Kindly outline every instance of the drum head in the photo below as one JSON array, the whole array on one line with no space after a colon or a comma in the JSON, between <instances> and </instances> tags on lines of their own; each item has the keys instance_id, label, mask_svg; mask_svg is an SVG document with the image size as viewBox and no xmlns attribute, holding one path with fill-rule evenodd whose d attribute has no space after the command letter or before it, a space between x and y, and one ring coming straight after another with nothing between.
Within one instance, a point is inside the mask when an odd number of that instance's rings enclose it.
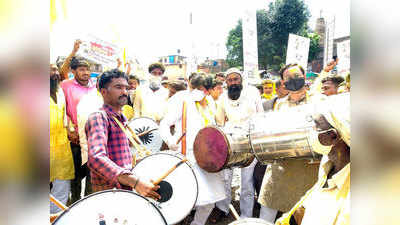
<instances>
[{"instance_id":1,"label":"drum head","mask_svg":"<svg viewBox=\"0 0 400 225\"><path fill-rule=\"evenodd\" d=\"M141 136L139 136L139 138L146 148L152 152L153 153L159 152L161 148L163 141L160 135L159 131L159 127L155 121L153 119L145 117L140 117L142 118L136 118L129 122L129 125L134 132L138 135L147 131L152 131L148 133Z\"/></svg>"},{"instance_id":2,"label":"drum head","mask_svg":"<svg viewBox=\"0 0 400 225\"><path fill-rule=\"evenodd\" d=\"M167 191L167 195L171 193L173 194L169 197L167 201L156 202L155 204L160 210L165 217L168 224L176 224L185 218L192 210L197 200L198 192L198 184L193 170L188 163L183 163L162 181L168 183L167 188L172 187L172 190L160 190L162 193ZM144 158L134 167L133 172L144 178L155 180L162 176L166 172L175 165L182 160L183 156L180 154L173 154L162 152L153 154Z\"/></svg>"},{"instance_id":3,"label":"drum head","mask_svg":"<svg viewBox=\"0 0 400 225\"><path fill-rule=\"evenodd\" d=\"M241 219L234 221L228 225L273 225L273 224L261 219L257 218L244 218L246 219Z\"/></svg>"},{"instance_id":4,"label":"drum head","mask_svg":"<svg viewBox=\"0 0 400 225\"><path fill-rule=\"evenodd\" d=\"M83 224L88 225L111 224L139 224L146 225L150 224L165 225L167 224L166 220L156 206L147 199L131 191L123 190L109 190L92 194L78 201L60 215L53 224L58 225L62 225ZM100 221L104 221L106 223L101 223Z\"/></svg>"},{"instance_id":5,"label":"drum head","mask_svg":"<svg viewBox=\"0 0 400 225\"><path fill-rule=\"evenodd\" d=\"M195 139L193 148L195 157L199 167L203 169L208 172L217 172L221 170L225 164L228 158L229 152L229 146L228 141L223 132L219 128L215 127L205 127L199 131Z\"/></svg>"}]
</instances>

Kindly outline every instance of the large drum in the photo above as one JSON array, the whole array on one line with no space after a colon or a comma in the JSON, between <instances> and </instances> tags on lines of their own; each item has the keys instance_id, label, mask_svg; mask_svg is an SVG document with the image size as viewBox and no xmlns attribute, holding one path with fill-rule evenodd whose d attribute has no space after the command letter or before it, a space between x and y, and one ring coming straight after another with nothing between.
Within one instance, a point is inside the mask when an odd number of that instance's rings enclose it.
<instances>
[{"instance_id":1,"label":"large drum","mask_svg":"<svg viewBox=\"0 0 400 225\"><path fill-rule=\"evenodd\" d=\"M176 224L185 218L191 211L194 207L197 200L198 192L198 183L194 172L188 161L179 166L160 183L160 189L161 200L157 201L152 200L165 217L168 224ZM183 155L177 152L169 151L164 151L145 157L132 169L135 174L140 174L140 177L143 177L154 180L162 176L167 171L183 159Z\"/></svg>"},{"instance_id":2,"label":"large drum","mask_svg":"<svg viewBox=\"0 0 400 225\"><path fill-rule=\"evenodd\" d=\"M267 164L276 160L301 159L319 160L322 156L314 152L311 144L312 140L312 133L316 128L312 116L316 113L315 105L308 104L283 110L255 115L250 122L250 135L249 139L252 150L258 161L263 164Z\"/></svg>"},{"instance_id":3,"label":"large drum","mask_svg":"<svg viewBox=\"0 0 400 225\"><path fill-rule=\"evenodd\" d=\"M316 105L308 104L274 112L261 113L253 116L250 121L239 128L225 128L223 129L211 126L201 129L196 136L194 144L194 153L196 160L200 167L208 172L217 172L225 168L237 167L238 166L244 167L249 165L255 156L260 163L265 164L278 160L286 159L302 159L319 160L321 156L313 151L312 146L312 136L315 129L315 124L312 117L316 111Z\"/></svg>"},{"instance_id":4,"label":"large drum","mask_svg":"<svg viewBox=\"0 0 400 225\"><path fill-rule=\"evenodd\" d=\"M241 127L235 127L222 129L214 126L208 126L199 131L195 139L193 148L195 157L197 162L200 167L208 172L217 172L223 169L238 166L246 167L246 166L250 165L254 158L249 141L248 130Z\"/></svg>"},{"instance_id":5,"label":"large drum","mask_svg":"<svg viewBox=\"0 0 400 225\"><path fill-rule=\"evenodd\" d=\"M136 224L149 225L147 224L162 225L166 225L167 223L164 217L158 208L149 200L131 191L123 190L108 190L89 195L82 199L76 202L66 210L55 220L53 224L58 225L67 225L78 224L93 225L120 224L125 225Z\"/></svg>"},{"instance_id":6,"label":"large drum","mask_svg":"<svg viewBox=\"0 0 400 225\"><path fill-rule=\"evenodd\" d=\"M244 218L246 219L241 219L234 221L228 225L273 225L273 224L261 219L255 218Z\"/></svg>"},{"instance_id":7,"label":"large drum","mask_svg":"<svg viewBox=\"0 0 400 225\"><path fill-rule=\"evenodd\" d=\"M153 153L155 153L159 152L163 143L163 141L160 135L159 131L159 127L156 122L152 119L147 117L139 117L141 118L136 118L130 121L128 125L132 130L139 138L145 147Z\"/></svg>"}]
</instances>

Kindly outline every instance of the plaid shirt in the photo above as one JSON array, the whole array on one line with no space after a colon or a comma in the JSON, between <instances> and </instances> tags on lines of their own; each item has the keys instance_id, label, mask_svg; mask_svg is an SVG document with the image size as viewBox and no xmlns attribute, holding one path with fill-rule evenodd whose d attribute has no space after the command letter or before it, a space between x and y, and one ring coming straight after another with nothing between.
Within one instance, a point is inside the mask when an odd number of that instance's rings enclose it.
<instances>
[{"instance_id":1,"label":"plaid shirt","mask_svg":"<svg viewBox=\"0 0 400 225\"><path fill-rule=\"evenodd\" d=\"M117 118L124 126L127 120L124 115L118 114L108 105L104 104L99 112L92 113L89 117L85 127L85 131L88 139L88 166L91 171L91 180L93 188L93 192L115 188L122 189L133 189L131 188L120 184L116 178L121 174L132 174L132 158L127 137L112 117Z\"/></svg>"}]
</instances>

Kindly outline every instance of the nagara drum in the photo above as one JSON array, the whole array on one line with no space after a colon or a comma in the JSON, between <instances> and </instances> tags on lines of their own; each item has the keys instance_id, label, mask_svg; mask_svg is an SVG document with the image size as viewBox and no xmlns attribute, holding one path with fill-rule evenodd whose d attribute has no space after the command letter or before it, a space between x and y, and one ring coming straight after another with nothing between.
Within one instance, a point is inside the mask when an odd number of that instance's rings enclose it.
<instances>
[{"instance_id":1,"label":"nagara drum","mask_svg":"<svg viewBox=\"0 0 400 225\"><path fill-rule=\"evenodd\" d=\"M115 189L93 193L76 202L63 212L53 223L55 225L68 225L77 224L94 225L117 224L122 224L126 225L130 224L145 225L151 224L158 225L166 225L167 222L160 210L149 200L131 191Z\"/></svg>"},{"instance_id":2,"label":"nagara drum","mask_svg":"<svg viewBox=\"0 0 400 225\"><path fill-rule=\"evenodd\" d=\"M159 184L160 188L158 192L161 196L161 200L157 201L151 199L162 213L165 217L168 224L176 224L185 218L191 211L194 207L198 196L198 183L194 172L189 162L185 162L180 165ZM134 173L139 175L139 177L148 179L153 181L161 176L172 167L182 160L184 156L177 152L167 150L144 157L141 161L137 163L133 170Z\"/></svg>"},{"instance_id":3,"label":"nagara drum","mask_svg":"<svg viewBox=\"0 0 400 225\"><path fill-rule=\"evenodd\" d=\"M251 164L254 158L248 138L248 131L239 127L235 128L225 129L214 126L209 126L200 130L196 136L194 143L193 149L196 160L199 166L207 172L218 172L224 169L238 166L245 167Z\"/></svg>"}]
</instances>

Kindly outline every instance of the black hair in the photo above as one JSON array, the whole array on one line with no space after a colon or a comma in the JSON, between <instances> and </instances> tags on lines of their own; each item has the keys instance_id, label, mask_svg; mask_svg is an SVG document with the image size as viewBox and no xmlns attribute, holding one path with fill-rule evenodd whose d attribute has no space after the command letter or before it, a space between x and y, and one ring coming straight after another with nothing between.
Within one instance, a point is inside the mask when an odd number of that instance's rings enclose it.
<instances>
[{"instance_id":1,"label":"black hair","mask_svg":"<svg viewBox=\"0 0 400 225\"><path fill-rule=\"evenodd\" d=\"M331 81L337 88L344 80L344 78L339 76L329 76L323 79L322 80L321 82L322 84L328 81Z\"/></svg>"},{"instance_id":2,"label":"black hair","mask_svg":"<svg viewBox=\"0 0 400 225\"><path fill-rule=\"evenodd\" d=\"M79 67L84 66L89 68L90 66L88 62L85 58L81 57L72 57L70 62L70 66L72 70L75 70Z\"/></svg>"},{"instance_id":3,"label":"black hair","mask_svg":"<svg viewBox=\"0 0 400 225\"><path fill-rule=\"evenodd\" d=\"M117 69L111 69L113 70L106 71L101 74L98 82L99 84L99 90L101 90L103 88L107 88L110 82L111 84L112 80L112 79L121 78L127 79L125 80L128 81L128 78L124 72Z\"/></svg>"},{"instance_id":4,"label":"black hair","mask_svg":"<svg viewBox=\"0 0 400 225\"><path fill-rule=\"evenodd\" d=\"M280 75L280 77L283 81L283 73L289 68L294 66L298 66L303 74L304 76L305 72L305 71L302 66L301 66L296 63L294 64L289 64L284 67L280 69L279 73Z\"/></svg>"},{"instance_id":5,"label":"black hair","mask_svg":"<svg viewBox=\"0 0 400 225\"><path fill-rule=\"evenodd\" d=\"M333 58L334 61L336 61L337 57L337 55L334 55Z\"/></svg>"},{"instance_id":6,"label":"black hair","mask_svg":"<svg viewBox=\"0 0 400 225\"><path fill-rule=\"evenodd\" d=\"M129 80L133 79L137 81L138 84L140 84L140 82L139 78L135 75L129 75Z\"/></svg>"},{"instance_id":7,"label":"black hair","mask_svg":"<svg viewBox=\"0 0 400 225\"><path fill-rule=\"evenodd\" d=\"M150 65L148 69L149 73L151 73L154 69L159 68L162 72L163 73L165 72L165 68L163 64L159 63L154 63Z\"/></svg>"},{"instance_id":8,"label":"black hair","mask_svg":"<svg viewBox=\"0 0 400 225\"><path fill-rule=\"evenodd\" d=\"M211 76L206 76L204 80L204 86L206 90L209 90L217 86L217 84L215 78L214 78Z\"/></svg>"},{"instance_id":9,"label":"black hair","mask_svg":"<svg viewBox=\"0 0 400 225\"><path fill-rule=\"evenodd\" d=\"M221 77L225 78L225 74L222 72L218 73L214 76L217 77Z\"/></svg>"},{"instance_id":10,"label":"black hair","mask_svg":"<svg viewBox=\"0 0 400 225\"><path fill-rule=\"evenodd\" d=\"M194 73L191 73L188 79L189 81L198 73L192 72Z\"/></svg>"},{"instance_id":11,"label":"black hair","mask_svg":"<svg viewBox=\"0 0 400 225\"><path fill-rule=\"evenodd\" d=\"M193 89L196 89L202 86L204 86L205 82L205 78L202 75L196 74L195 75L194 74L190 80L190 83Z\"/></svg>"}]
</instances>

